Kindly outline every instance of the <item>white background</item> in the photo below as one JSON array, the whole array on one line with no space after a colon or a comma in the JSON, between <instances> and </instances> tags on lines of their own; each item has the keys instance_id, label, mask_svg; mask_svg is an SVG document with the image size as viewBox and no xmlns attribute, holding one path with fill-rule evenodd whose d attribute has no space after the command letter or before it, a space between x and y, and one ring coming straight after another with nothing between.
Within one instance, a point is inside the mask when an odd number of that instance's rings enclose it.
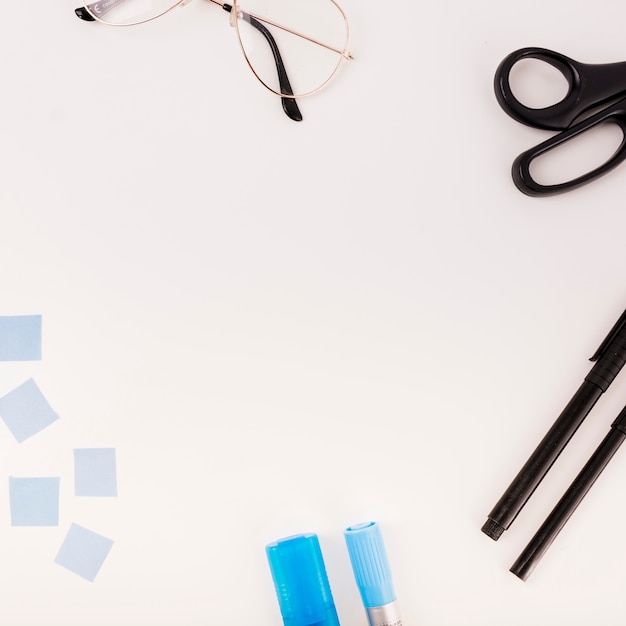
<instances>
[{"instance_id":1,"label":"white background","mask_svg":"<svg viewBox=\"0 0 626 626\"><path fill-rule=\"evenodd\" d=\"M380 3L345 0L354 58L327 90L300 103L306 120L298 125L285 117L277 100L250 76L224 12L198 0L143 28L116 29L82 22L73 15L74 1L5 2L0 27L2 97L0 101L0 315L43 314L43 359L37 363L0 363L0 394L33 376L61 419L22 445L0 428L0 617L4 625L280 625L281 620L264 553L265 543L297 532L318 532L342 626L366 624L341 533L347 525L374 518L383 530L404 623L417 626L614 625L624 623L626 451L618 454L525 584L507 570L606 432L626 400L626 373L610 388L509 531L496 544L479 531L490 509L586 375L590 357L625 307L626 167L576 192L545 199L528 198L514 188L509 171L514 156L550 135L514 122L501 111L493 95L493 74L501 58L517 48L542 45L591 64L626 60L623 4L613 0L588 3L567 1ZM61 475L61 523L55 528L11 528L7 492L9 475ZM72 448L101 446L117 448L119 498L91 499L73 497ZM116 541L95 583L89 583L52 562L72 521ZM537 98L553 88L539 74L526 93ZM600 132L584 153L596 155Z\"/></svg>"}]
</instances>

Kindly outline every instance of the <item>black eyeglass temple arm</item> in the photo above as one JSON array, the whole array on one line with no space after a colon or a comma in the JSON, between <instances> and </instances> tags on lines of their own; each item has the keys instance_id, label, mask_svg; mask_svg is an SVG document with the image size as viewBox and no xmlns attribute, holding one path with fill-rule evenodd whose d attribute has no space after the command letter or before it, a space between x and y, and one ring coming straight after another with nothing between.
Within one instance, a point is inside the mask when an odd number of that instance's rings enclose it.
<instances>
[{"instance_id":1,"label":"black eyeglass temple arm","mask_svg":"<svg viewBox=\"0 0 626 626\"><path fill-rule=\"evenodd\" d=\"M293 94L293 90L290 83L278 46L274 38L268 29L259 21L247 13L243 13L241 18L261 33L269 45L273 55L276 67L281 93L288 94ZM291 119L295 121L302 121L302 115L296 102L295 98L281 97L281 101L284 112ZM232 6L225 3L221 8L230 13L232 10Z\"/></svg>"},{"instance_id":2,"label":"black eyeglass temple arm","mask_svg":"<svg viewBox=\"0 0 626 626\"><path fill-rule=\"evenodd\" d=\"M243 19L260 32L266 40L272 52L276 66L281 93L288 94L293 94L293 90L290 84L282 58L276 42L273 36L263 24L247 13L242 14ZM75 8L75 14L81 19L85 21L96 21L90 11L102 15L119 3L125 0L107 0L104 7L102 2L96 2L88 5L89 11L84 7ZM295 121L302 121L303 117L297 104L295 98L281 97L282 108L286 115L291 119ZM232 12L232 6L226 3L222 4L215 2L228 12Z\"/></svg>"},{"instance_id":3,"label":"black eyeglass temple arm","mask_svg":"<svg viewBox=\"0 0 626 626\"><path fill-rule=\"evenodd\" d=\"M74 11L77 16L78 17L82 20L87 21L91 21L89 22L95 21L95 18L83 7L79 7L74 10Z\"/></svg>"}]
</instances>

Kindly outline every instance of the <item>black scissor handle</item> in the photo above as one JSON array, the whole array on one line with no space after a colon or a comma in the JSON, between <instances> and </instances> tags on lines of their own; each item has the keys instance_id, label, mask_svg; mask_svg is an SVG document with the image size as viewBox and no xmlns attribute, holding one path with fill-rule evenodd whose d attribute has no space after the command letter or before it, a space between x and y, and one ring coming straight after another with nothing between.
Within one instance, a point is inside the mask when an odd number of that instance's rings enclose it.
<instances>
[{"instance_id":1,"label":"black scissor handle","mask_svg":"<svg viewBox=\"0 0 626 626\"><path fill-rule=\"evenodd\" d=\"M518 156L512 165L512 176L517 189L530 196L547 196L565 192L581 186L605 174L610 171L626 159L626 97L618 102L560 133ZM569 181L552 185L541 185L533 179L530 170L531 165L534 159L574 138L584 132L605 122L616 123L620 128L623 135L620 145L611 157L603 164L587 173Z\"/></svg>"},{"instance_id":2,"label":"black scissor handle","mask_svg":"<svg viewBox=\"0 0 626 626\"><path fill-rule=\"evenodd\" d=\"M606 64L583 64L559 53L543 48L530 47L518 50L505 57L496 70L494 84L496 98L503 110L513 118L520 122L534 127L551 130L561 130L567 128L585 111L621 96L626 93L626 62ZM568 92L564 99L553 105L543 108L531 108L524 105L515 97L510 85L510 73L514 65L523 59L536 59L551 65L562 73L568 84Z\"/></svg>"}]
</instances>

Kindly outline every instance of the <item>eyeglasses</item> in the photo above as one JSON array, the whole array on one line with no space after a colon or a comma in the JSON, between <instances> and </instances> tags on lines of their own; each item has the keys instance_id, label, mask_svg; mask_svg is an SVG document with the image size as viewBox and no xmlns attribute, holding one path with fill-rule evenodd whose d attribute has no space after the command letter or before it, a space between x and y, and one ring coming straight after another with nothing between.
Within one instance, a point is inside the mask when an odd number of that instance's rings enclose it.
<instances>
[{"instance_id":1,"label":"eyeglasses","mask_svg":"<svg viewBox=\"0 0 626 626\"><path fill-rule=\"evenodd\" d=\"M346 14L334 0L233 0L232 5L218 0L208 0L229 13L229 22L236 30L241 49L248 65L255 76L268 90L281 97L283 111L295 122L303 118L295 99L316 93L325 87L336 74L342 62L353 58L348 49L349 29ZM177 7L186 5L191 0L98 0L91 2L83 0L83 6L74 11L84 21L95 21L114 26L129 26L148 22L169 12Z\"/></svg>"}]
</instances>

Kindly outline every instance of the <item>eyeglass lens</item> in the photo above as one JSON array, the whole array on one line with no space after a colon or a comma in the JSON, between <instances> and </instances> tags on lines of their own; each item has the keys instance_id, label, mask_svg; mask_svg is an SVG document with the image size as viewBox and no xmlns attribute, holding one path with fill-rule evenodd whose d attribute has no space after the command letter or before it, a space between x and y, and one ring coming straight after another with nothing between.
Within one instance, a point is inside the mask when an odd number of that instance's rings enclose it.
<instances>
[{"instance_id":1,"label":"eyeglass lens","mask_svg":"<svg viewBox=\"0 0 626 626\"><path fill-rule=\"evenodd\" d=\"M238 33L243 51L252 70L265 86L279 95L303 96L318 90L333 76L343 59L343 52L347 45L347 24L343 13L335 3L329 0L242 0L236 3ZM277 59L283 63L289 87L280 80Z\"/></svg>"}]
</instances>

